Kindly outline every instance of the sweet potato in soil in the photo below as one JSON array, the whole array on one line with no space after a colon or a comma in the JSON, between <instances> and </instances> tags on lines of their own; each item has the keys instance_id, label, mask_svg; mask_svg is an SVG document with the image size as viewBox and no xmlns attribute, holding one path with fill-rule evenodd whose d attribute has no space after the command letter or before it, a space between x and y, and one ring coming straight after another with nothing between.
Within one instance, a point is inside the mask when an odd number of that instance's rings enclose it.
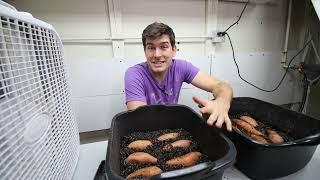
<instances>
[{"instance_id":1,"label":"sweet potato in soil","mask_svg":"<svg viewBox=\"0 0 320 180\"><path fill-rule=\"evenodd\" d=\"M162 173L162 170L159 168L155 166L149 166L151 167L147 167L139 169L135 171L127 176L128 179L132 178L136 178L143 177L149 178L158 174Z\"/></svg>"},{"instance_id":2,"label":"sweet potato in soil","mask_svg":"<svg viewBox=\"0 0 320 180\"><path fill-rule=\"evenodd\" d=\"M121 138L120 151L120 174L122 177L126 177L130 174L138 170L146 167L155 166L159 168L164 172L179 169L184 167L181 165L170 165L166 164L167 161L178 157L182 156L191 152L202 152L196 141L193 138L190 133L182 129L177 129L171 130L167 129L165 130L154 131L148 132L135 132ZM149 154L154 157L158 160L156 164L149 165L145 164L138 163L132 164L125 164L125 160L128 156L135 152L144 152ZM138 140L149 140L152 144L151 146L147 146L145 149L141 150L133 149L128 147L129 144ZM164 149L165 146L180 140L186 140L190 141L190 145L186 147L171 147L169 151ZM159 137L168 133L177 133L180 135L176 139L172 139L163 141L158 140ZM203 152L197 163L207 162L209 159ZM141 178L142 176L137 177Z\"/></svg>"},{"instance_id":3,"label":"sweet potato in soil","mask_svg":"<svg viewBox=\"0 0 320 180\"><path fill-rule=\"evenodd\" d=\"M124 160L125 165L136 164L156 164L158 160L154 157L148 153L142 152L135 152L131 154Z\"/></svg>"},{"instance_id":4,"label":"sweet potato in soil","mask_svg":"<svg viewBox=\"0 0 320 180\"><path fill-rule=\"evenodd\" d=\"M275 128L269 125L267 125L259 121L251 116L247 113L241 113L243 114L234 115L229 118L232 119L233 129L238 130L239 130L252 139L261 143L264 144L270 143L271 144L279 144L294 140L294 138L283 132L278 130L274 130Z\"/></svg>"},{"instance_id":5,"label":"sweet potato in soil","mask_svg":"<svg viewBox=\"0 0 320 180\"><path fill-rule=\"evenodd\" d=\"M201 156L201 153L199 152L192 152L188 153L184 155L177 157L174 158L167 161L166 164L173 166L180 166L180 165L184 167L187 167L192 166L198 163L199 160Z\"/></svg>"},{"instance_id":6,"label":"sweet potato in soil","mask_svg":"<svg viewBox=\"0 0 320 180\"><path fill-rule=\"evenodd\" d=\"M189 147L191 144L191 140L179 140L177 141L176 141L172 143L165 145L163 149L167 151L169 151L174 148L176 147L185 148Z\"/></svg>"},{"instance_id":7,"label":"sweet potato in soil","mask_svg":"<svg viewBox=\"0 0 320 180\"><path fill-rule=\"evenodd\" d=\"M151 141L147 140L138 140L136 141L135 141L129 144L128 147L132 149L143 150L147 148L148 146L152 145Z\"/></svg>"},{"instance_id":8,"label":"sweet potato in soil","mask_svg":"<svg viewBox=\"0 0 320 180\"><path fill-rule=\"evenodd\" d=\"M275 130L267 130L266 133L267 131L269 141L276 144L280 144L284 142L284 140L282 136L278 134Z\"/></svg>"},{"instance_id":9,"label":"sweet potato in soil","mask_svg":"<svg viewBox=\"0 0 320 180\"><path fill-rule=\"evenodd\" d=\"M240 128L244 130L249 134L251 135L252 134L259 135L263 135L262 132L261 132L256 129L250 124L243 120L239 119L232 119L232 120L238 128Z\"/></svg>"},{"instance_id":10,"label":"sweet potato in soil","mask_svg":"<svg viewBox=\"0 0 320 180\"><path fill-rule=\"evenodd\" d=\"M240 116L240 119L243 120L248 123L254 127L257 127L258 125L257 121L253 118L249 116Z\"/></svg>"}]
</instances>

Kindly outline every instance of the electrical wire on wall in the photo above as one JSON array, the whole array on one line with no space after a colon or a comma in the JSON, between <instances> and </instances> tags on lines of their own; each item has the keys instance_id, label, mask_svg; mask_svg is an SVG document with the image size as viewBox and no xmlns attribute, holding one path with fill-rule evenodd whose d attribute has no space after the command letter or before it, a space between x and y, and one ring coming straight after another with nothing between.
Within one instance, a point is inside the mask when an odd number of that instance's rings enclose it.
<instances>
[{"instance_id":1,"label":"electrical wire on wall","mask_svg":"<svg viewBox=\"0 0 320 180\"><path fill-rule=\"evenodd\" d=\"M305 35L306 38L313 37L310 50L314 53L309 53L307 58L304 59L302 63L300 63L298 71L304 75L304 79L302 99L297 112L307 113L307 108L305 107L311 105L310 109L315 109L308 111L309 115L316 116L320 115L316 109L311 107L315 105L313 103L309 104L308 101L310 99L309 96L311 92L311 88L319 85L320 75L320 63L319 65L320 59L319 55L320 49L320 40L319 36L320 30L320 22L317 14L312 2L305 2L305 15L304 19L306 28Z\"/></svg>"},{"instance_id":2,"label":"electrical wire on wall","mask_svg":"<svg viewBox=\"0 0 320 180\"><path fill-rule=\"evenodd\" d=\"M240 71L239 67L235 58L235 54L234 49L230 35L226 32L239 22L249 2L249 0L248 0L244 6L238 19L232 24L224 31L222 32L218 32L217 35L221 37L227 35L227 36L229 40L232 51L233 59L235 64L237 68L238 75L240 78L242 80L248 84L262 91L267 92L273 92L277 90L280 86L282 83L288 72L291 67L290 66L292 62L299 54L303 52L306 47L310 44L312 39L308 40L304 45L302 49L301 49L291 58L284 74L276 87L270 90L267 90L259 87L248 81L242 77Z\"/></svg>"},{"instance_id":3,"label":"electrical wire on wall","mask_svg":"<svg viewBox=\"0 0 320 180\"><path fill-rule=\"evenodd\" d=\"M311 87L312 86L318 83L320 79L320 66L319 64L315 64L311 65L309 64L301 63L299 69L298 69L300 73L302 73L304 76L304 87L303 91L302 100L299 106L298 110L299 112L303 112L305 106L307 102L306 102L308 98L310 89Z\"/></svg>"}]
</instances>

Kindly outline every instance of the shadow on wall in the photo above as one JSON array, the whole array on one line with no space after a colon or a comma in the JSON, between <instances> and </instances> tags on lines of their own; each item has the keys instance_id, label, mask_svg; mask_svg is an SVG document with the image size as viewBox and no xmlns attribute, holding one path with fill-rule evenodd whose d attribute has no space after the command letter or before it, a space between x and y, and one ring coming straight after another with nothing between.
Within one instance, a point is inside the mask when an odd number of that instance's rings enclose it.
<instances>
[{"instance_id":1,"label":"shadow on wall","mask_svg":"<svg viewBox=\"0 0 320 180\"><path fill-rule=\"evenodd\" d=\"M112 130L108 129L103 129L105 130L99 130L95 131L85 132L79 133L80 137L80 144L85 144L108 140L108 139L110 135L110 131Z\"/></svg>"}]
</instances>

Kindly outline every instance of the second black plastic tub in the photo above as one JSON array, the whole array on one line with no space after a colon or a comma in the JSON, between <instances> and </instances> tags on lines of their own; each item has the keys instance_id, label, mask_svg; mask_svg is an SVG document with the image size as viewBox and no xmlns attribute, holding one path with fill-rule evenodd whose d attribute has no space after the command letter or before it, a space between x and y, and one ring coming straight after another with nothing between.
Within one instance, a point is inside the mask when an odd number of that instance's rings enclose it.
<instances>
[{"instance_id":1,"label":"second black plastic tub","mask_svg":"<svg viewBox=\"0 0 320 180\"><path fill-rule=\"evenodd\" d=\"M237 161L235 165L238 169L248 176L253 179L264 179L277 178L285 176L295 172L303 168L311 159L320 141L320 121L316 119L297 112L292 111L273 104L252 98L244 97L234 98L229 112L230 116L234 116L245 113L249 113L252 117L261 122L284 132L294 139L294 140L279 145L273 144L259 144L243 133L234 131L231 133L226 132L227 136L233 141L237 149Z\"/></svg>"},{"instance_id":2,"label":"second black plastic tub","mask_svg":"<svg viewBox=\"0 0 320 180\"><path fill-rule=\"evenodd\" d=\"M189 132L200 147L203 153L209 157L210 162L203 163L193 166L173 171L165 172L152 178L153 179L217 179L215 180L222 179L223 171L234 164L236 155L236 150L232 142L224 135L218 132L213 128L208 126L199 115L187 106L179 105L166 106L162 105L154 105L150 106L144 106L132 111L123 112L118 114L113 118L111 126L111 134L108 145L106 160L106 171L109 179L125 179L120 176L120 138L134 132L144 132L161 130L166 129L177 129L181 128Z\"/></svg>"}]
</instances>

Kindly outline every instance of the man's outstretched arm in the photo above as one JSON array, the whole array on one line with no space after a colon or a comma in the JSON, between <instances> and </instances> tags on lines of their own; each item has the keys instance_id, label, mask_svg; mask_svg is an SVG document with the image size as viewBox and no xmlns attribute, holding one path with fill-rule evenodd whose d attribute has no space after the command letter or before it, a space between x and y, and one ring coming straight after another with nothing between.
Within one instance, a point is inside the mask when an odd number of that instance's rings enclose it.
<instances>
[{"instance_id":1,"label":"man's outstretched arm","mask_svg":"<svg viewBox=\"0 0 320 180\"><path fill-rule=\"evenodd\" d=\"M131 102L127 102L126 106L127 104L127 109L129 110L133 110L141 106L146 105L146 103L142 101L129 101Z\"/></svg>"},{"instance_id":2,"label":"man's outstretched arm","mask_svg":"<svg viewBox=\"0 0 320 180\"><path fill-rule=\"evenodd\" d=\"M201 113L205 113L210 114L209 119L208 117L207 124L210 125L216 124L216 128L217 127L221 128L222 124L225 123L227 127L227 130L231 131L232 129L232 125L228 115L228 113L233 95L233 91L230 85L220 80L214 78L202 71L201 72L200 70L191 83L192 84L197 87L206 91L209 92L213 93L215 100L213 101L197 98L199 97L193 97L193 100L197 103L203 107L200 110Z\"/></svg>"}]
</instances>

